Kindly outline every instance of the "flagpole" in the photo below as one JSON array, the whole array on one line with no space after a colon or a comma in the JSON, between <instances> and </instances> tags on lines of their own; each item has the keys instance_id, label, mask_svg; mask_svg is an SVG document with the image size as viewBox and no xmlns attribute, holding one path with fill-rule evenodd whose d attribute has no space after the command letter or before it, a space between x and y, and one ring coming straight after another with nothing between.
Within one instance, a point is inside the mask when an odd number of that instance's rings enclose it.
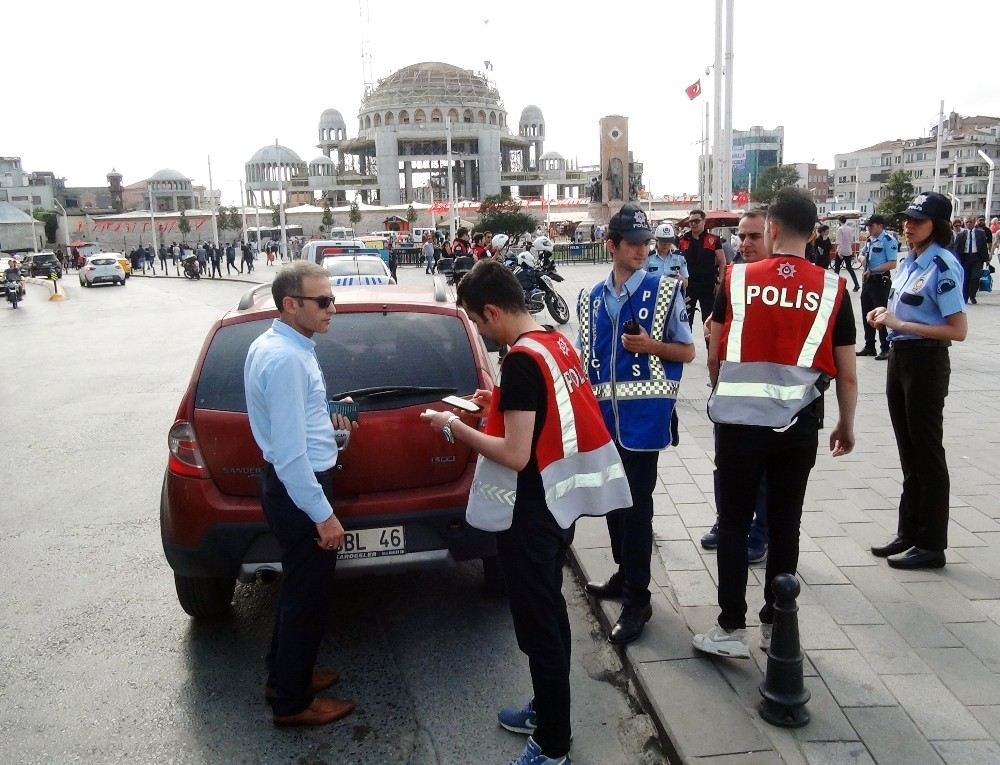
<instances>
[{"instance_id":1,"label":"flagpole","mask_svg":"<svg viewBox=\"0 0 1000 765\"><path fill-rule=\"evenodd\" d=\"M208 155L208 165L209 185L211 209L213 229L213 244L217 249L219 246L218 226L217 222L216 207L212 178L211 163L210 155Z\"/></svg>"},{"instance_id":2,"label":"flagpole","mask_svg":"<svg viewBox=\"0 0 1000 765\"><path fill-rule=\"evenodd\" d=\"M149 198L151 227L153 239L153 246L154 258L158 252L158 248L155 219L153 209L153 200L151 190L147 184L147 189Z\"/></svg>"},{"instance_id":3,"label":"flagpole","mask_svg":"<svg viewBox=\"0 0 1000 765\"><path fill-rule=\"evenodd\" d=\"M715 0L715 52L713 78L714 82L713 93L713 107L712 186L710 200L710 207L717 209L721 207L719 200L721 193L722 163L722 132L721 127L722 81L722 48L723 0Z\"/></svg>"},{"instance_id":4,"label":"flagpole","mask_svg":"<svg viewBox=\"0 0 1000 765\"><path fill-rule=\"evenodd\" d=\"M248 241L247 233L246 208L245 210L246 203L246 199L244 194L243 181L241 178L239 181L240 189L240 193L242 224L241 238L244 243Z\"/></svg>"},{"instance_id":5,"label":"flagpole","mask_svg":"<svg viewBox=\"0 0 1000 765\"><path fill-rule=\"evenodd\" d=\"M279 205L279 213L281 232L281 239L282 255L290 259L290 255L287 245L287 238L284 194L282 178L282 166L279 158L277 169L278 175ZM276 137L275 142L276 151L279 147L278 140Z\"/></svg>"},{"instance_id":6,"label":"flagpole","mask_svg":"<svg viewBox=\"0 0 1000 765\"><path fill-rule=\"evenodd\" d=\"M454 212L454 194L452 168L452 157L451 128L450 115L446 115L446 142L447 164L449 212L449 220L450 241L454 241L456 230Z\"/></svg>"}]
</instances>

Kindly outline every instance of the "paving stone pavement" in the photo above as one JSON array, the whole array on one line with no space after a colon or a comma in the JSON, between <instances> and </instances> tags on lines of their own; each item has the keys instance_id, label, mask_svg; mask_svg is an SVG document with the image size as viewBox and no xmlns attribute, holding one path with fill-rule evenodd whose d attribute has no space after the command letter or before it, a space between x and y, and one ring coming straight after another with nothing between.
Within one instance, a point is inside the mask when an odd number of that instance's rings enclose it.
<instances>
[{"instance_id":1,"label":"paving stone pavement","mask_svg":"<svg viewBox=\"0 0 1000 765\"><path fill-rule=\"evenodd\" d=\"M854 453L833 460L823 444L837 413L832 389L827 395L827 421L805 503L801 537L799 617L812 722L794 732L765 724L756 713L767 655L757 649L756 613L762 601L763 564L752 567L747 599L752 649L751 661L708 658L693 651L690 636L711 626L717 617L715 553L703 550L697 542L714 520L712 426L705 413L708 392L704 348L686 369L679 402L682 444L661 454L655 504L654 615L640 641L622 650L636 682L674 748L677 761L696 763L949 763L1000 763L1000 409L995 403L1000 385L1000 358L991 333L1000 325L1000 294L980 294L978 306L969 306L969 340L951 348L952 377L945 409L945 443L951 478L948 566L936 571L898 572L870 554L868 546L893 537L902 477L884 396L885 362L858 358L859 392ZM612 571L606 528L602 519L581 519L577 528L573 559L581 577L603 578ZM596 605L606 627L616 621L620 607L614 602ZM856 315L860 314L858 294L852 292Z\"/></svg>"}]
</instances>

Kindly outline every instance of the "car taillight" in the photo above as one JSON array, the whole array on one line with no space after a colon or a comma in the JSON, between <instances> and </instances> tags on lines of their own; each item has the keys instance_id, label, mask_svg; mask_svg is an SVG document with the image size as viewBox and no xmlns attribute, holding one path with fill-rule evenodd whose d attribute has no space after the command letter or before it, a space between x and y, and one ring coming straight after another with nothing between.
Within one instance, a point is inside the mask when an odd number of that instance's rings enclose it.
<instances>
[{"instance_id":1,"label":"car taillight","mask_svg":"<svg viewBox=\"0 0 1000 765\"><path fill-rule=\"evenodd\" d=\"M182 475L194 477L206 477L205 462L198 445L196 436L193 426L187 422L178 422L170 430L168 436L168 443L170 454L168 467L172 472Z\"/></svg>"}]
</instances>

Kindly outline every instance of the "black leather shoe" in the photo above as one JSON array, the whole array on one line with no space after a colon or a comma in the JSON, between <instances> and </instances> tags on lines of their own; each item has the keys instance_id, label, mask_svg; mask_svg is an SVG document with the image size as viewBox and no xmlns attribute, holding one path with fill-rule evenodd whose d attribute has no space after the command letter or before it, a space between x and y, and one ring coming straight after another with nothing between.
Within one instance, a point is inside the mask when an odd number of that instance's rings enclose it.
<instances>
[{"instance_id":1,"label":"black leather shoe","mask_svg":"<svg viewBox=\"0 0 1000 765\"><path fill-rule=\"evenodd\" d=\"M875 355L875 360L884 361L888 360L889 356L889 350L884 350Z\"/></svg>"},{"instance_id":2,"label":"black leather shoe","mask_svg":"<svg viewBox=\"0 0 1000 765\"><path fill-rule=\"evenodd\" d=\"M916 547L912 547L905 552L888 558L888 566L899 569L910 569L943 568L946 563L945 553L941 551L926 550Z\"/></svg>"},{"instance_id":3,"label":"black leather shoe","mask_svg":"<svg viewBox=\"0 0 1000 765\"><path fill-rule=\"evenodd\" d=\"M904 552L908 550L912 547L912 542L901 537L897 537L888 543L882 546L872 546L870 549L873 554L878 557L886 557Z\"/></svg>"},{"instance_id":4,"label":"black leather shoe","mask_svg":"<svg viewBox=\"0 0 1000 765\"><path fill-rule=\"evenodd\" d=\"M586 582L585 589L587 593L594 596L599 599L612 599L622 597L624 589L622 577L617 572L604 582L596 581Z\"/></svg>"},{"instance_id":5,"label":"black leather shoe","mask_svg":"<svg viewBox=\"0 0 1000 765\"><path fill-rule=\"evenodd\" d=\"M608 641L613 644L622 645L632 642L639 638L644 628L645 623L649 621L652 615L652 605L648 603L644 606L624 606L621 615L609 634Z\"/></svg>"},{"instance_id":6,"label":"black leather shoe","mask_svg":"<svg viewBox=\"0 0 1000 765\"><path fill-rule=\"evenodd\" d=\"M876 352L874 348L865 347L861 350L856 352L856 356L860 357L865 356L876 356Z\"/></svg>"}]
</instances>

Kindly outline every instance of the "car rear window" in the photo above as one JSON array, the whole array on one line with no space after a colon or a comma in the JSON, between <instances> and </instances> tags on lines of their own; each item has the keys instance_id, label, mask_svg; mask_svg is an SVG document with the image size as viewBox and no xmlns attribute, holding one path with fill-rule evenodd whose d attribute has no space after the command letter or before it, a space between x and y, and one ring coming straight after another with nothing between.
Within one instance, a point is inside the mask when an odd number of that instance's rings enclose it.
<instances>
[{"instance_id":1,"label":"car rear window","mask_svg":"<svg viewBox=\"0 0 1000 765\"><path fill-rule=\"evenodd\" d=\"M463 322L455 315L413 312L366 313L337 313L328 333L313 336L330 399L348 391L378 386L427 387L447 389L461 395L473 394L479 383L472 347ZM207 353L196 391L196 408L237 412L246 412L243 370L250 343L271 326L271 318L220 327L216 333ZM444 392L389 393L367 398L356 397L363 411L390 409L439 400Z\"/></svg>"},{"instance_id":2,"label":"car rear window","mask_svg":"<svg viewBox=\"0 0 1000 765\"><path fill-rule=\"evenodd\" d=\"M351 258L339 257L341 258L324 258L323 266L330 276L365 275L386 275L386 269L380 261L358 260Z\"/></svg>"},{"instance_id":3,"label":"car rear window","mask_svg":"<svg viewBox=\"0 0 1000 765\"><path fill-rule=\"evenodd\" d=\"M90 261L94 265L115 265L118 261L112 258L95 258Z\"/></svg>"}]
</instances>

